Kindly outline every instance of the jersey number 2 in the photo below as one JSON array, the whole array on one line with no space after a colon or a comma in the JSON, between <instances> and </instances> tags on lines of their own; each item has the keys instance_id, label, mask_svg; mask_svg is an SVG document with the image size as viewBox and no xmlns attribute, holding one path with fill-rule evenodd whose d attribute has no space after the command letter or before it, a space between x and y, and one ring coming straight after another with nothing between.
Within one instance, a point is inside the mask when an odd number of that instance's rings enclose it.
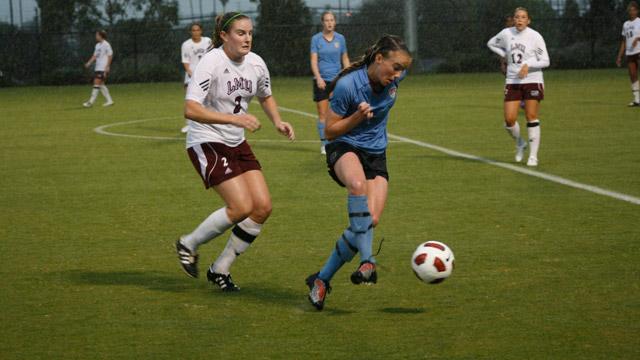
<instances>
[{"instance_id":1,"label":"jersey number 2","mask_svg":"<svg viewBox=\"0 0 640 360\"><path fill-rule=\"evenodd\" d=\"M233 114L236 114L240 112L241 110L241 102L242 98L241 96L237 96L234 100L236 106L235 107L233 111Z\"/></svg>"}]
</instances>

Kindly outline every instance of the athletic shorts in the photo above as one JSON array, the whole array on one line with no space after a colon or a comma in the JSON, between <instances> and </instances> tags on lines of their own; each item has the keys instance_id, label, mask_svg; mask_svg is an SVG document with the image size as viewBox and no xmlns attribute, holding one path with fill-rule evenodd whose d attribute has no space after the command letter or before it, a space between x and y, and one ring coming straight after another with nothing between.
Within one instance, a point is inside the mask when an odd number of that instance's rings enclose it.
<instances>
[{"instance_id":1,"label":"athletic shorts","mask_svg":"<svg viewBox=\"0 0 640 360\"><path fill-rule=\"evenodd\" d=\"M326 145L326 151L328 170L329 174L336 183L345 188L345 185L340 181L335 172L334 167L339 158L345 154L351 152L357 155L363 168L367 180L371 180L378 176L384 177L389 182L389 177L386 162L386 152L379 154L373 154L357 148L347 143L337 141L339 142L332 142Z\"/></svg>"},{"instance_id":2,"label":"athletic shorts","mask_svg":"<svg viewBox=\"0 0 640 360\"><path fill-rule=\"evenodd\" d=\"M231 147L221 143L211 142L195 145L187 149L189 157L195 169L203 180L205 188L209 188L251 170L260 170L261 166L247 142L243 141L241 144L235 147Z\"/></svg>"},{"instance_id":3,"label":"athletic shorts","mask_svg":"<svg viewBox=\"0 0 640 360\"><path fill-rule=\"evenodd\" d=\"M324 100L328 100L330 96L329 92L327 90L328 84L329 86L330 81L325 80L327 86L323 89L318 88L317 84L315 79L312 79L313 87L313 101L316 102L322 101Z\"/></svg>"},{"instance_id":4,"label":"athletic shorts","mask_svg":"<svg viewBox=\"0 0 640 360\"><path fill-rule=\"evenodd\" d=\"M640 62L640 53L637 54L629 55L626 56L627 63L636 63Z\"/></svg>"},{"instance_id":5,"label":"athletic shorts","mask_svg":"<svg viewBox=\"0 0 640 360\"><path fill-rule=\"evenodd\" d=\"M102 80L106 79L106 75L104 71L95 71L94 74L94 78L100 79Z\"/></svg>"},{"instance_id":6,"label":"athletic shorts","mask_svg":"<svg viewBox=\"0 0 640 360\"><path fill-rule=\"evenodd\" d=\"M528 83L526 84L506 84L504 91L505 96L504 99L505 102L509 101L532 100L536 100L540 101L544 99L544 85L540 83Z\"/></svg>"}]
</instances>

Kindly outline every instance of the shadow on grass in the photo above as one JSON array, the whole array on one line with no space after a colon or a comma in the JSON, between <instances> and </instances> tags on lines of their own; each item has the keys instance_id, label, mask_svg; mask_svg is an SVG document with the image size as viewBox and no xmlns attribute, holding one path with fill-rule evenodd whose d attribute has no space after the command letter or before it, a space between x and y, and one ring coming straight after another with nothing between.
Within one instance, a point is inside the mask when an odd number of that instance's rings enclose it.
<instances>
[{"instance_id":1,"label":"shadow on grass","mask_svg":"<svg viewBox=\"0 0 640 360\"><path fill-rule=\"evenodd\" d=\"M194 289L193 283L185 279L178 279L175 275L153 271L66 271L58 274L67 280L77 284L99 285L110 286L137 286L156 291L175 292L183 292Z\"/></svg>"},{"instance_id":2,"label":"shadow on grass","mask_svg":"<svg viewBox=\"0 0 640 360\"><path fill-rule=\"evenodd\" d=\"M418 314L425 313L426 310L423 308L414 308L392 307L387 307L379 310L380 312L392 314Z\"/></svg>"}]
</instances>

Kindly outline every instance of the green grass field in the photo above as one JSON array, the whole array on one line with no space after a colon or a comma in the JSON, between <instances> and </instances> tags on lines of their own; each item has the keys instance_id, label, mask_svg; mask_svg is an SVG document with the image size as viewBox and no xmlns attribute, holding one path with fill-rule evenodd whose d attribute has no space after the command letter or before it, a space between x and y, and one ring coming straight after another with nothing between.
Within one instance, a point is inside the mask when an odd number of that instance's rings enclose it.
<instances>
[{"instance_id":1,"label":"green grass field","mask_svg":"<svg viewBox=\"0 0 640 360\"><path fill-rule=\"evenodd\" d=\"M300 142L288 143L278 136L256 105L251 110L263 120L263 129L247 136L263 166L273 198L274 212L254 246L234 264L233 274L242 291L228 296L212 288L204 278L190 279L181 272L173 248L174 241L222 204L213 191L205 191L187 156L180 136L183 88L177 83L110 85L116 106L82 109L91 86L10 88L0 89L1 156L0 199L0 359L74 358L237 359L404 359L408 358L451 359L640 359L640 205L555 183L476 161L461 159L409 143L391 142L387 155L391 179L386 210L376 233L375 244L384 236L377 286L353 287L347 278L356 265L355 260L336 275L324 312L317 312L307 303L304 277L320 268L346 224L346 192L330 180L316 142L314 121L309 117L285 111L282 116L294 125ZM546 72L546 99L541 106L542 141L538 171L640 198L640 110L624 107L630 98L628 79L624 70ZM512 162L513 144L502 128L502 80L499 74L412 76L402 83L388 130L393 134L506 163ZM430 287L417 281L411 272L410 257L417 244L434 238L448 243L456 254L456 268L450 280ZM273 79L275 99L284 107L314 113L308 79ZM200 248L203 269L215 257L227 241L225 235ZM142 137L105 136L92 131L100 125L146 120L109 127L105 131ZM149 139L145 136L177 139Z\"/></svg>"}]
</instances>

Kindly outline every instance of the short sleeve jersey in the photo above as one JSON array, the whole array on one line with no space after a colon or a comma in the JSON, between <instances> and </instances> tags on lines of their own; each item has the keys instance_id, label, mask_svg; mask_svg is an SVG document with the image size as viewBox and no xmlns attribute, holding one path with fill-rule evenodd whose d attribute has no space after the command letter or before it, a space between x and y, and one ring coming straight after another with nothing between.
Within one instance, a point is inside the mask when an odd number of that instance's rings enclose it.
<instances>
[{"instance_id":1,"label":"short sleeve jersey","mask_svg":"<svg viewBox=\"0 0 640 360\"><path fill-rule=\"evenodd\" d=\"M182 59L182 63L188 63L192 72L194 71L196 66L200 60L204 55L211 44L211 39L207 37L201 37L200 41L196 43L191 38L183 42L181 49Z\"/></svg>"},{"instance_id":2,"label":"short sleeve jersey","mask_svg":"<svg viewBox=\"0 0 640 360\"><path fill-rule=\"evenodd\" d=\"M330 101L331 110L344 118L349 116L356 112L359 104L364 101L370 104L374 114L373 118L364 120L348 132L334 139L335 142L344 142L370 153L383 153L386 149L388 142L386 127L390 111L395 103L399 83L406 75L405 71L400 78L391 82L379 93L375 93L371 87L366 66L343 76L337 83Z\"/></svg>"},{"instance_id":3,"label":"short sleeve jersey","mask_svg":"<svg viewBox=\"0 0 640 360\"><path fill-rule=\"evenodd\" d=\"M245 114L251 101L254 96L267 97L271 95L270 78L268 69L262 58L256 54L251 52L246 55L242 62L235 62L228 58L222 47L210 50L203 56L195 70L187 89L186 100L196 101L209 110L229 114ZM244 129L230 124L206 124L195 121L188 121L189 127L186 144L187 148L206 142L217 142L233 147L237 146L244 141Z\"/></svg>"},{"instance_id":4,"label":"short sleeve jersey","mask_svg":"<svg viewBox=\"0 0 640 360\"><path fill-rule=\"evenodd\" d=\"M625 52L627 56L634 55L640 53L640 42L638 42L634 48L633 43L635 38L640 38L640 17L636 17L633 21L626 21L623 25L622 35L625 39L626 43Z\"/></svg>"},{"instance_id":5,"label":"short sleeve jersey","mask_svg":"<svg viewBox=\"0 0 640 360\"><path fill-rule=\"evenodd\" d=\"M326 81L333 80L339 73L342 67L341 63L342 55L347 52L346 41L343 35L336 32L335 31L333 39L329 42L323 35L321 31L311 38L310 52L318 54L318 66L321 77Z\"/></svg>"},{"instance_id":6,"label":"short sleeve jersey","mask_svg":"<svg viewBox=\"0 0 640 360\"><path fill-rule=\"evenodd\" d=\"M96 57L95 64L95 71L105 71L109 61L108 57L114 55L110 44L105 40L103 40L95 44L94 54L92 54Z\"/></svg>"},{"instance_id":7,"label":"short sleeve jersey","mask_svg":"<svg viewBox=\"0 0 640 360\"><path fill-rule=\"evenodd\" d=\"M514 27L504 29L490 40L487 44L492 51L507 59L507 65L506 84L544 83L542 71L542 68L549 66L549 57L543 37L536 31L527 27L523 31L519 31ZM528 76L522 79L519 78L518 74L524 64L529 66Z\"/></svg>"}]
</instances>

